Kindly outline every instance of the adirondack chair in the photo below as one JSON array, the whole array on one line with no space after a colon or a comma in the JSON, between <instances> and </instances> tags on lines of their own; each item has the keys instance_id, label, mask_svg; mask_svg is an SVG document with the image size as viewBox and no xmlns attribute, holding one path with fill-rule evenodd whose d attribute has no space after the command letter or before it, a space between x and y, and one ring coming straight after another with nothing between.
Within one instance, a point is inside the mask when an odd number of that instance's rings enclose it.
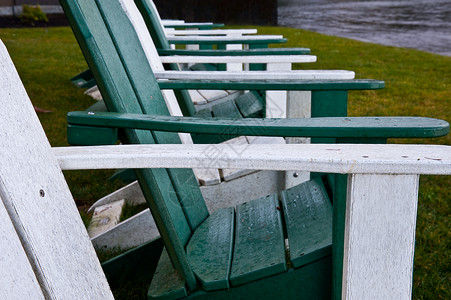
<instances>
[{"instance_id":1,"label":"adirondack chair","mask_svg":"<svg viewBox=\"0 0 451 300\"><path fill-rule=\"evenodd\" d=\"M419 174L451 174L451 146L370 145L279 145L276 152L262 145L240 149L239 153L220 145L140 145L99 147L64 147L51 149L36 114L4 45L0 42L0 101L4 109L0 113L2 143L0 161L4 167L0 171L0 229L2 257L0 264L2 279L0 298L65 299L113 299L112 295L75 206L61 169L117 168L154 168L138 170L143 188L153 196L149 203L156 215L161 216L159 229L163 234L167 251L179 272L175 273L165 251L160 262L168 265L159 265L150 289L149 297L159 296L158 291L169 298L188 296L192 298L225 297L315 297L330 298L331 278L334 282L333 297L350 299L375 298L411 298L411 293L418 182ZM339 205L334 201L333 213L321 180L312 181L282 194L282 204L273 196L252 201L233 209L223 209L209 216L196 189L174 192L169 191L180 183L176 177L169 178L167 167L185 168L199 165L215 163L217 167L240 166L281 170L294 168L320 172L350 173L346 202ZM285 249L283 225L287 229L290 251L288 272L281 252ZM445 134L449 129L447 122L437 122L435 128L422 128L423 133L434 131L436 135ZM204 156L210 146L215 147L225 155L221 161ZM335 222L344 213L343 204L348 212L344 227L331 226L331 216ZM129 134L153 139L149 133L130 130ZM331 272L330 246L332 234L333 238L333 272ZM221 267L221 259L233 265L231 269ZM295 240L312 234L299 245ZM346 239L337 241L334 236L345 235ZM308 208L306 213L299 212L302 206ZM261 261L267 262L268 268L262 268ZM316 230L296 228L308 228L310 223ZM236 238L233 248L229 242ZM164 139L165 134L154 134ZM342 257L335 254L341 249ZM321 242L316 238L325 235ZM186 169L176 169L185 174ZM196 202L182 202L190 199Z\"/></svg>"}]
</instances>

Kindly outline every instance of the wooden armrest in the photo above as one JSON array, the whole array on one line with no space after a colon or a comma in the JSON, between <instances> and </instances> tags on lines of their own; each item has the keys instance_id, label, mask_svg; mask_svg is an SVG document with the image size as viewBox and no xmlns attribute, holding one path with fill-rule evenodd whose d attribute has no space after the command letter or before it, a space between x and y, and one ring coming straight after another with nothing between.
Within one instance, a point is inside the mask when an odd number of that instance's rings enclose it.
<instances>
[{"instance_id":1,"label":"wooden armrest","mask_svg":"<svg viewBox=\"0 0 451 300\"><path fill-rule=\"evenodd\" d=\"M322 80L353 80L356 72L343 70L293 70L284 72L280 71L227 71L229 72L221 71L171 71L155 72L155 77L159 80L181 80L185 82L194 81L212 82L213 80L217 83L230 83L240 81L243 83L247 83L253 80L258 80L262 83L270 83L269 80L273 81L280 80L287 83L294 82L303 83L299 81L310 80L318 80L319 83ZM269 88L260 88L263 90L272 90ZM281 88L284 90L291 89L289 88ZM245 88L247 91L253 88ZM229 88L216 88L218 89L227 89ZM161 85L160 88L164 89Z\"/></svg>"},{"instance_id":2,"label":"wooden armrest","mask_svg":"<svg viewBox=\"0 0 451 300\"><path fill-rule=\"evenodd\" d=\"M182 30L168 29L170 30L165 30L166 35L177 36L200 36L204 35L215 36L225 36L236 35L234 36L241 35L254 34L258 33L256 29L224 29L202 30Z\"/></svg>"},{"instance_id":3,"label":"wooden armrest","mask_svg":"<svg viewBox=\"0 0 451 300\"><path fill-rule=\"evenodd\" d=\"M439 137L449 133L449 124L445 121L431 118L413 117L363 117L329 118L275 119L245 119L201 118L166 116L156 116L137 114L127 114L104 112L81 112L69 112L67 117L69 126L84 126L139 129L174 132L200 133L207 134L222 134L268 136L297 137L325 137L348 138L392 138Z\"/></svg>"},{"instance_id":4,"label":"wooden armrest","mask_svg":"<svg viewBox=\"0 0 451 300\"><path fill-rule=\"evenodd\" d=\"M263 55L306 55L311 53L310 49L306 48L263 48L259 49L235 50L198 50L176 49L158 49L159 56L170 55L178 55L201 56L233 56L237 55L240 56Z\"/></svg>"},{"instance_id":5,"label":"wooden armrest","mask_svg":"<svg viewBox=\"0 0 451 300\"><path fill-rule=\"evenodd\" d=\"M385 87L384 81L366 79L344 80L282 80L278 79L266 80L252 80L240 81L231 79L226 81L224 79L220 80L201 80L191 79L175 80L159 79L158 82L160 89L186 89L229 90L303 90L307 91L320 90L328 91L335 90L356 90L377 89L381 89ZM237 76L240 76L237 71Z\"/></svg>"},{"instance_id":6,"label":"wooden armrest","mask_svg":"<svg viewBox=\"0 0 451 300\"><path fill-rule=\"evenodd\" d=\"M280 43L284 43L288 40L282 36L272 35L258 35L256 36L228 37L226 36L203 36L181 37L176 36L174 37L168 37L168 42L172 44L223 44L259 44Z\"/></svg>"},{"instance_id":7,"label":"wooden armrest","mask_svg":"<svg viewBox=\"0 0 451 300\"><path fill-rule=\"evenodd\" d=\"M316 56L308 55L269 55L265 56L260 56L162 56L161 59L162 63L303 63L316 62Z\"/></svg>"},{"instance_id":8,"label":"wooden armrest","mask_svg":"<svg viewBox=\"0 0 451 300\"><path fill-rule=\"evenodd\" d=\"M333 173L392 174L433 174L438 175L451 174L451 147L439 145L363 145L335 144L296 144L274 145L239 145L232 147L220 144L214 145L130 145L83 147L58 147L53 149L61 168L65 170L139 168L198 168L204 166L220 168L238 168L272 170L293 170ZM205 155L213 150L220 154L220 158Z\"/></svg>"}]
</instances>

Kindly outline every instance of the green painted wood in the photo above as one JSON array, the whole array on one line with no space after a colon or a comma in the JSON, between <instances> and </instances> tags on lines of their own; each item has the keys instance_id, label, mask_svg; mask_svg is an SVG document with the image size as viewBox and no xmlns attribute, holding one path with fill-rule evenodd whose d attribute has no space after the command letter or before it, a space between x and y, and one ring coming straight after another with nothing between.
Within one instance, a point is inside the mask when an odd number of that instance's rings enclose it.
<instances>
[{"instance_id":1,"label":"green painted wood","mask_svg":"<svg viewBox=\"0 0 451 300\"><path fill-rule=\"evenodd\" d=\"M171 48L164 32L164 30L159 21L155 11L154 12L153 7L149 1L150 0L135 0L135 3L141 14L144 20L157 49L169 49Z\"/></svg>"},{"instance_id":2,"label":"green painted wood","mask_svg":"<svg viewBox=\"0 0 451 300\"><path fill-rule=\"evenodd\" d=\"M148 299L178 299L184 297L188 295L183 278L177 272L172 265L168 255L164 247L157 267L154 277L151 283L148 293Z\"/></svg>"},{"instance_id":3,"label":"green painted wood","mask_svg":"<svg viewBox=\"0 0 451 300\"><path fill-rule=\"evenodd\" d=\"M109 30L105 25L103 17L99 10L96 2L87 0L63 0L61 3L90 68L92 70L109 110L123 112L144 113L139 101L145 96L142 91L136 93L135 88L142 84L142 80L132 84L130 76L136 76L150 70L144 66L141 72L132 72L124 66L123 61L127 56L119 55L115 43L112 39ZM187 261L184 249L191 234L191 228L185 215L186 211L181 206L177 191L173 184L170 171L163 169L147 169L145 170L137 170L137 176L142 186L150 207L155 216L156 221L175 267L185 279L190 289L195 289L197 285L194 275L190 269ZM125 130L124 143L156 143L155 135L148 131ZM150 107L145 107L156 114L158 110L164 113L165 105L158 102L162 100L161 95L152 95L154 102ZM159 135L159 142L177 142L176 135L172 134L167 136ZM136 48L133 53L138 55L142 49ZM148 73L148 78L151 83L152 73ZM200 206L205 204L200 197Z\"/></svg>"},{"instance_id":4,"label":"green painted wood","mask_svg":"<svg viewBox=\"0 0 451 300\"><path fill-rule=\"evenodd\" d=\"M194 71L218 71L218 67L217 64L212 64L208 63L206 64L202 64L198 63L198 64L191 65L189 68L189 70Z\"/></svg>"},{"instance_id":5,"label":"green painted wood","mask_svg":"<svg viewBox=\"0 0 451 300\"><path fill-rule=\"evenodd\" d=\"M226 82L222 81L208 80L187 80L158 80L158 83L161 89L215 89L238 90L303 90L307 91L320 90L330 91L328 90L365 90L380 89L384 88L385 84L384 81L363 79L347 80L274 80L236 81L231 80Z\"/></svg>"},{"instance_id":6,"label":"green painted wood","mask_svg":"<svg viewBox=\"0 0 451 300\"><path fill-rule=\"evenodd\" d=\"M236 105L234 101L228 101L220 103L219 103L211 107L213 117L215 117L219 118L224 117L236 119L242 118L241 114Z\"/></svg>"},{"instance_id":7,"label":"green painted wood","mask_svg":"<svg viewBox=\"0 0 451 300\"><path fill-rule=\"evenodd\" d=\"M282 225L280 206L277 195L272 195L241 204L236 207L236 227L234 251L230 279L232 286L238 286L256 280L283 272L287 269L285 258L285 246Z\"/></svg>"},{"instance_id":8,"label":"green painted wood","mask_svg":"<svg viewBox=\"0 0 451 300\"><path fill-rule=\"evenodd\" d=\"M78 87L83 88L89 88L95 85L95 81L93 79L93 75L91 71L91 70L88 69L78 74L70 79L73 84Z\"/></svg>"},{"instance_id":9,"label":"green painted wood","mask_svg":"<svg viewBox=\"0 0 451 300\"><path fill-rule=\"evenodd\" d=\"M78 146L85 145L83 146L104 145L115 145L119 139L118 132L117 128L97 127L83 126L73 125L67 124L67 140L70 145Z\"/></svg>"},{"instance_id":10,"label":"green painted wood","mask_svg":"<svg viewBox=\"0 0 451 300\"><path fill-rule=\"evenodd\" d=\"M242 95L241 95L234 100L241 114L245 118L263 118L264 107L264 100L258 91L251 91Z\"/></svg>"},{"instance_id":11,"label":"green painted wood","mask_svg":"<svg viewBox=\"0 0 451 300\"><path fill-rule=\"evenodd\" d=\"M103 112L107 112L108 110L104 101L102 99L101 101L97 101L92 105L86 109L86 111L97 112L101 111Z\"/></svg>"},{"instance_id":12,"label":"green painted wood","mask_svg":"<svg viewBox=\"0 0 451 300\"><path fill-rule=\"evenodd\" d=\"M234 50L197 50L175 49L159 49L158 52L161 55L167 55L204 56L242 56L265 55L306 55L311 53L310 49L306 48L265 48L263 49Z\"/></svg>"},{"instance_id":13,"label":"green painted wood","mask_svg":"<svg viewBox=\"0 0 451 300\"><path fill-rule=\"evenodd\" d=\"M144 114L170 115L162 94L158 86L155 82L152 71L133 27L118 1L112 1L98 0L97 2L102 15L126 70L129 76L132 85L138 98L139 105ZM208 215L208 211L203 201L199 202L198 199L203 199L199 191L192 188L198 185L197 180L191 170L172 169L168 171L191 229L193 230L202 223ZM158 132L154 132L153 135L157 143L180 143L178 135Z\"/></svg>"},{"instance_id":14,"label":"green painted wood","mask_svg":"<svg viewBox=\"0 0 451 300\"><path fill-rule=\"evenodd\" d=\"M333 212L333 226L332 249L333 264L332 268L333 280L332 285L333 299L340 300L342 295L344 248L346 213L346 207L347 185L348 175L344 175L336 174L334 178Z\"/></svg>"},{"instance_id":15,"label":"green painted wood","mask_svg":"<svg viewBox=\"0 0 451 300\"><path fill-rule=\"evenodd\" d=\"M323 257L332 255L332 206L321 179L318 177L313 180L298 185L281 193L281 199L285 220L290 252L290 257L293 267L297 268Z\"/></svg>"},{"instance_id":16,"label":"green painted wood","mask_svg":"<svg viewBox=\"0 0 451 300\"><path fill-rule=\"evenodd\" d=\"M358 117L336 118L288 119L228 119L212 118L208 119L130 114L106 113L99 112L93 115L86 112L70 112L68 116L68 123L74 125L100 126L156 130L193 133L233 133L239 135L256 135L299 137L309 136L318 137L336 137L373 138L382 137L386 138L395 137L403 138L420 137L437 137L446 135L449 131L449 124L445 121L436 119L419 117Z\"/></svg>"},{"instance_id":17,"label":"green painted wood","mask_svg":"<svg viewBox=\"0 0 451 300\"><path fill-rule=\"evenodd\" d=\"M150 282L152 279L158 263L163 247L163 242L160 237L135 248L129 250L113 258L102 263L102 267L111 288L114 289L122 285L123 287L128 282L139 281L146 282Z\"/></svg>"},{"instance_id":18,"label":"green painted wood","mask_svg":"<svg viewBox=\"0 0 451 300\"><path fill-rule=\"evenodd\" d=\"M298 269L291 269L286 272L281 273L242 285L225 290L221 290L212 292L196 291L190 294L187 299L213 299L217 300L226 299L266 299L270 300L279 299L330 299L331 297L331 257L326 258L319 260Z\"/></svg>"},{"instance_id":19,"label":"green painted wood","mask_svg":"<svg viewBox=\"0 0 451 300\"><path fill-rule=\"evenodd\" d=\"M170 44L181 45L199 44L200 46L205 45L216 45L239 44L250 44L248 45L257 44L260 49L262 44L266 44L273 43L271 44L280 43L286 43L288 39L284 38L270 38L257 40L238 38L234 40L228 38L227 40L218 38L219 39L199 40L190 40L188 37L183 39L176 39L169 37L167 39Z\"/></svg>"},{"instance_id":20,"label":"green painted wood","mask_svg":"<svg viewBox=\"0 0 451 300\"><path fill-rule=\"evenodd\" d=\"M230 268L231 264L234 236L234 230L235 214L233 208L225 208L216 211L196 229L186 249L189 262L193 270L205 291L221 289L227 289L230 287L229 282Z\"/></svg>"}]
</instances>

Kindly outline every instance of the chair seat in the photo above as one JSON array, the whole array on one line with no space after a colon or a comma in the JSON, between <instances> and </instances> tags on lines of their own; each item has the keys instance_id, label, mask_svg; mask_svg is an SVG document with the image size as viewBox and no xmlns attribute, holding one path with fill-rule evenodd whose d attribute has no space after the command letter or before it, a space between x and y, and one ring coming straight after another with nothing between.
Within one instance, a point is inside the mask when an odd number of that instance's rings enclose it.
<instances>
[{"instance_id":1,"label":"chair seat","mask_svg":"<svg viewBox=\"0 0 451 300\"><path fill-rule=\"evenodd\" d=\"M332 233L332 206L322 180L319 177L277 194L272 195L241 204L234 208L228 208L217 210L204 221L196 230L188 243L186 250L190 265L204 291L212 291L231 288L245 285L260 279L284 273L292 269L298 269L331 255ZM160 295L168 295L168 291L163 291L159 289ZM154 289L150 294L154 297L158 297ZM170 276L157 273L154 277L165 276ZM170 273L176 272L171 268Z\"/></svg>"}]
</instances>

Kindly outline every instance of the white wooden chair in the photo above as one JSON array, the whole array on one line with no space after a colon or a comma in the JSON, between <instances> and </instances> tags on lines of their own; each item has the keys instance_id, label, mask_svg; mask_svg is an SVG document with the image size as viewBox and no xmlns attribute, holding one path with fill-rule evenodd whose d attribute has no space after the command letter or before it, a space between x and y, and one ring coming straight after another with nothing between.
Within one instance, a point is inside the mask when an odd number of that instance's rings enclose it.
<instances>
[{"instance_id":1,"label":"white wooden chair","mask_svg":"<svg viewBox=\"0 0 451 300\"><path fill-rule=\"evenodd\" d=\"M213 159L204 155L212 145L148 145L51 148L18 75L4 45L0 42L0 99L2 107L0 119L3 126L0 135L2 142L0 160L2 167L0 171L0 229L2 257L0 264L2 279L0 286L0 298L65 299L113 299L112 295L62 173L61 169L152 168L189 168L198 166L199 162L214 163L219 167L225 167L288 170L294 168L307 171L330 172L349 174L347 199L341 297L345 299L411 299L413 260L419 174L451 174L451 146L389 145L278 145L275 151L268 151L268 146L255 145L236 150L219 145L213 146L224 155L222 160Z\"/></svg>"}]
</instances>

